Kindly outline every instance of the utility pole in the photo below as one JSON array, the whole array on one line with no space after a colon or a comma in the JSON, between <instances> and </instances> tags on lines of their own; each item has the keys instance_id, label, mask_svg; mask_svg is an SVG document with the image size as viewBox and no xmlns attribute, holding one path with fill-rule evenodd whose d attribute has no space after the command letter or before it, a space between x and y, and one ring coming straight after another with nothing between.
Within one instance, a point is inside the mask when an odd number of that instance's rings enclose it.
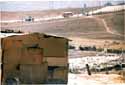
<instances>
[{"instance_id":1,"label":"utility pole","mask_svg":"<svg viewBox=\"0 0 125 85\"><path fill-rule=\"evenodd\" d=\"M49 9L54 9L54 1L49 1Z\"/></svg>"},{"instance_id":2,"label":"utility pole","mask_svg":"<svg viewBox=\"0 0 125 85\"><path fill-rule=\"evenodd\" d=\"M83 11L82 11L84 15L86 11L84 10L86 10L86 6L88 5L84 4Z\"/></svg>"}]
</instances>

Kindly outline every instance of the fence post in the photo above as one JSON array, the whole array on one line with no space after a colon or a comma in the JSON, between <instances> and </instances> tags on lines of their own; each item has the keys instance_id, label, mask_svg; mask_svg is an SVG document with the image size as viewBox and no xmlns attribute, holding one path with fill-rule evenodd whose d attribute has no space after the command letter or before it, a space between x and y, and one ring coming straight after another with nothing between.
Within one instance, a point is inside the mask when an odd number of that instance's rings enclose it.
<instances>
[{"instance_id":1,"label":"fence post","mask_svg":"<svg viewBox=\"0 0 125 85\"><path fill-rule=\"evenodd\" d=\"M91 75L91 70L90 72L89 66L90 65L86 64L86 68L87 68L88 75Z\"/></svg>"}]
</instances>

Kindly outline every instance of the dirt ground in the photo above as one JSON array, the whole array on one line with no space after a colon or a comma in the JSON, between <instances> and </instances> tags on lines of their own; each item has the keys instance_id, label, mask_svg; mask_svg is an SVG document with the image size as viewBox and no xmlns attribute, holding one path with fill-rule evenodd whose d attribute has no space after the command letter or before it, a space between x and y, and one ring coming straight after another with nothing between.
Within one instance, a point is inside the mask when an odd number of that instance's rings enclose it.
<instances>
[{"instance_id":1,"label":"dirt ground","mask_svg":"<svg viewBox=\"0 0 125 85\"><path fill-rule=\"evenodd\" d=\"M123 77L119 75L115 74L108 74L110 75L102 74L93 74L90 76L86 74L69 74L69 81L68 85L125 85L125 81Z\"/></svg>"}]
</instances>

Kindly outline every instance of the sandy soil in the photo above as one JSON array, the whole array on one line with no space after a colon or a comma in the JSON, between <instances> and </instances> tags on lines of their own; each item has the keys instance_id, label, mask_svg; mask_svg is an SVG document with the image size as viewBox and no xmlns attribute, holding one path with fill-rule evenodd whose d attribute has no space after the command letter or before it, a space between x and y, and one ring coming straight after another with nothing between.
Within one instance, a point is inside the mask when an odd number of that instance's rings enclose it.
<instances>
[{"instance_id":1,"label":"sandy soil","mask_svg":"<svg viewBox=\"0 0 125 85\"><path fill-rule=\"evenodd\" d=\"M119 75L115 74L105 75L107 74L93 74L90 76L86 74L69 74L69 79L70 77L69 82L69 84L67 85L125 85L125 81L123 77Z\"/></svg>"}]
</instances>

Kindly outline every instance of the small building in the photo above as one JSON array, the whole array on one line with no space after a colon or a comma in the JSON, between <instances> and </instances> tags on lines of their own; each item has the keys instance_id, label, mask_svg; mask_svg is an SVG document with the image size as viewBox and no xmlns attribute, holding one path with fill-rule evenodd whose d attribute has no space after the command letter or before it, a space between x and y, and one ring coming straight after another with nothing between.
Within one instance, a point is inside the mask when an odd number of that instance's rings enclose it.
<instances>
[{"instance_id":1,"label":"small building","mask_svg":"<svg viewBox=\"0 0 125 85\"><path fill-rule=\"evenodd\" d=\"M67 18L73 16L73 13L71 12L64 12L62 16L65 18Z\"/></svg>"},{"instance_id":2,"label":"small building","mask_svg":"<svg viewBox=\"0 0 125 85\"><path fill-rule=\"evenodd\" d=\"M34 33L33 34L17 35L15 35L7 37L1 39L2 51L2 82L6 82L7 79L18 78L20 84L32 84L57 83L66 84L68 80L68 39L61 37L53 36L44 34ZM57 82L58 80L62 82Z\"/></svg>"},{"instance_id":3,"label":"small building","mask_svg":"<svg viewBox=\"0 0 125 85\"><path fill-rule=\"evenodd\" d=\"M35 19L31 16L27 16L25 19L26 22L33 22L34 20Z\"/></svg>"}]
</instances>

